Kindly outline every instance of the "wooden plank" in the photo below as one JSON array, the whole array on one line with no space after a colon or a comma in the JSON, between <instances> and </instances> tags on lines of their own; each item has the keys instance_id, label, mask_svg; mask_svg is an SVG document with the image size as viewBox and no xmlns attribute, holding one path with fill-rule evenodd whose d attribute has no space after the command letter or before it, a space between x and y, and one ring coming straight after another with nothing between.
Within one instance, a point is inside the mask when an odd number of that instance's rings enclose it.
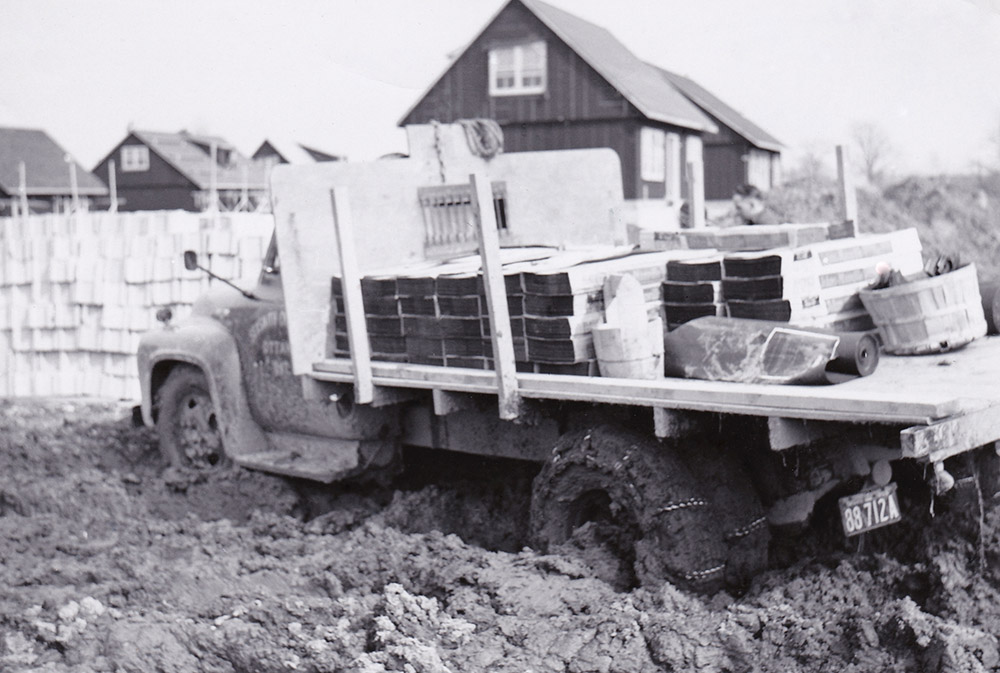
<instances>
[{"instance_id":1,"label":"wooden plank","mask_svg":"<svg viewBox=\"0 0 1000 673\"><path fill-rule=\"evenodd\" d=\"M340 266L341 287L346 311L348 339L354 373L355 401L359 404L370 404L374 399L374 389L372 380L371 359L361 284L354 241L349 196L346 187L335 187L330 190L330 195Z\"/></svg>"},{"instance_id":2,"label":"wooden plank","mask_svg":"<svg viewBox=\"0 0 1000 673\"><path fill-rule=\"evenodd\" d=\"M847 147L843 146L837 146L836 150L838 177L838 212L842 221L852 223L853 227L852 235L857 235L857 221L858 213L856 192L853 182Z\"/></svg>"},{"instance_id":3,"label":"wooden plank","mask_svg":"<svg viewBox=\"0 0 1000 673\"><path fill-rule=\"evenodd\" d=\"M920 427L912 427L902 431L900 436L903 458L924 458L936 462L983 445L1000 441L1000 404L987 404L981 409L961 416Z\"/></svg>"},{"instance_id":4,"label":"wooden plank","mask_svg":"<svg viewBox=\"0 0 1000 673\"><path fill-rule=\"evenodd\" d=\"M768 417L769 444L772 450L779 451L800 446L804 446L842 431L837 426L827 423L817 423L809 420L777 417Z\"/></svg>"},{"instance_id":5,"label":"wooden plank","mask_svg":"<svg viewBox=\"0 0 1000 673\"><path fill-rule=\"evenodd\" d=\"M432 398L434 413L438 416L445 416L474 406L474 399L469 394L459 393L452 393L439 389L432 389Z\"/></svg>"},{"instance_id":6,"label":"wooden plank","mask_svg":"<svg viewBox=\"0 0 1000 673\"><path fill-rule=\"evenodd\" d=\"M518 373L519 395L528 398L590 402L765 416L858 422L926 424L962 411L961 401L946 395L908 395L897 388L882 388L876 391L855 386L859 382L875 379L876 375L834 386L790 386L669 379L650 381L602 378L591 379L566 375ZM451 391L497 394L496 375L492 372L423 365L375 362L372 366L375 384L420 389L440 388ZM351 380L350 360L325 360L314 365L313 376L324 380Z\"/></svg>"},{"instance_id":7,"label":"wooden plank","mask_svg":"<svg viewBox=\"0 0 1000 673\"><path fill-rule=\"evenodd\" d=\"M478 237L482 271L490 320L492 325L491 333L500 419L513 420L521 414L521 400L518 390L515 358L505 283L500 255L500 248L490 183L483 175L471 174L470 179L472 190L471 203Z\"/></svg>"}]
</instances>

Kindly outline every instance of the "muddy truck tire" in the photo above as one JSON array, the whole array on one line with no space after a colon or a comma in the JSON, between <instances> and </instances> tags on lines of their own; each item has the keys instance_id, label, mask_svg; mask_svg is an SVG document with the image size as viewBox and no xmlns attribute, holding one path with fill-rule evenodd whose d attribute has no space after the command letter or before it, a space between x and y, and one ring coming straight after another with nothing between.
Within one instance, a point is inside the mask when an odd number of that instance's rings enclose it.
<instances>
[{"instance_id":1,"label":"muddy truck tire","mask_svg":"<svg viewBox=\"0 0 1000 673\"><path fill-rule=\"evenodd\" d=\"M725 578L727 587L736 592L742 592L748 587L753 577L767 569L770 535L766 513L750 476L731 447L704 443L686 443L677 453L706 492L717 517L727 549Z\"/></svg>"},{"instance_id":2,"label":"muddy truck tire","mask_svg":"<svg viewBox=\"0 0 1000 673\"><path fill-rule=\"evenodd\" d=\"M644 585L657 585L666 580L680 587L699 593L712 593L724 587L726 551L721 530L708 500L683 462L653 438L613 426L600 426L589 430L573 432L561 438L533 484L530 537L533 546L542 551L550 551L566 542L585 526L597 524L611 530L617 550L632 568L635 580Z\"/></svg>"},{"instance_id":3,"label":"muddy truck tire","mask_svg":"<svg viewBox=\"0 0 1000 673\"><path fill-rule=\"evenodd\" d=\"M156 401L157 414L156 423L160 451L171 466L202 471L209 471L229 466L230 462L225 453L216 412L204 374L194 366L180 365L174 368L158 391Z\"/></svg>"}]
</instances>

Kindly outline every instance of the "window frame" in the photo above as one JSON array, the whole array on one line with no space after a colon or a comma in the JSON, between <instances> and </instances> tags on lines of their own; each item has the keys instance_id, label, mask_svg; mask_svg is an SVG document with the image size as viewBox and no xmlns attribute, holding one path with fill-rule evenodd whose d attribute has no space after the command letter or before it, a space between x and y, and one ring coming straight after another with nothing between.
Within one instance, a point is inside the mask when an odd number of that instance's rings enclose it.
<instances>
[{"instance_id":1,"label":"window frame","mask_svg":"<svg viewBox=\"0 0 1000 673\"><path fill-rule=\"evenodd\" d=\"M544 40L533 40L531 41L492 47L488 53L488 87L490 97L496 97L544 94L547 90L548 55L547 44ZM541 66L539 70L541 80L538 84L528 85L523 84L526 74L524 63L525 51L536 47L540 47ZM511 70L513 76L514 84L509 87L498 87L499 61L502 52L510 52L513 62Z\"/></svg>"},{"instance_id":2,"label":"window frame","mask_svg":"<svg viewBox=\"0 0 1000 673\"><path fill-rule=\"evenodd\" d=\"M146 145L138 144L122 145L120 152L121 172L147 172L150 168L150 160L149 149Z\"/></svg>"},{"instance_id":3,"label":"window frame","mask_svg":"<svg viewBox=\"0 0 1000 673\"><path fill-rule=\"evenodd\" d=\"M664 184L666 180L666 132L662 129L643 125L640 130L640 176L642 181L651 183Z\"/></svg>"}]
</instances>

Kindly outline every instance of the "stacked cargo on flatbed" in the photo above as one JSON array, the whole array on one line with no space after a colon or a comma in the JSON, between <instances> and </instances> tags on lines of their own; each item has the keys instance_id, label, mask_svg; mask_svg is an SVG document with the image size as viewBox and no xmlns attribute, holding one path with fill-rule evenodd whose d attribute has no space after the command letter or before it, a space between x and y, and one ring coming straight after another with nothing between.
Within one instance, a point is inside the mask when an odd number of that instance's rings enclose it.
<instances>
[{"instance_id":1,"label":"stacked cargo on flatbed","mask_svg":"<svg viewBox=\"0 0 1000 673\"><path fill-rule=\"evenodd\" d=\"M510 248L502 250L504 276L517 369L526 372L592 375L598 374L591 330L603 317L605 279L615 274L631 274L643 288L649 317L661 317L669 330L700 316L724 316L763 319L844 331L869 329L873 326L856 293L875 277L875 265L882 261L908 275L923 268L917 231L911 230L811 242L805 245L750 251L687 249L649 251L615 248L562 251L551 248ZM478 255L442 262L425 262L366 276L360 280L370 347L374 360L482 369L493 369L492 331ZM336 357L349 357L344 303L339 279L333 279L328 353ZM750 247L779 235L778 227L763 237L746 238Z\"/></svg>"},{"instance_id":2,"label":"stacked cargo on flatbed","mask_svg":"<svg viewBox=\"0 0 1000 673\"><path fill-rule=\"evenodd\" d=\"M509 260L503 267L516 360L521 371L597 375L591 328L602 319L604 306L603 283L610 274L631 274L642 283L650 316L662 316L661 288L669 261L698 254L687 251L637 252L619 247L576 251L550 250L518 254L505 249ZM491 328L483 281L477 267L479 259L474 256L467 261L410 267L362 278L361 285L372 357L377 360L488 369L493 368ZM336 358L349 356L343 296L338 278L332 284L331 328L327 348Z\"/></svg>"}]
</instances>

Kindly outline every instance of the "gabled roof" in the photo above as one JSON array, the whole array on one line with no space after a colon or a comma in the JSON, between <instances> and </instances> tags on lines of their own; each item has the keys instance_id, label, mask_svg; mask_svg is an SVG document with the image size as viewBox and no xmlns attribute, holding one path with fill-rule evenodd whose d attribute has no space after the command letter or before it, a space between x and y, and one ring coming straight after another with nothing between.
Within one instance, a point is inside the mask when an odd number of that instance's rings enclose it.
<instances>
[{"instance_id":1,"label":"gabled roof","mask_svg":"<svg viewBox=\"0 0 1000 673\"><path fill-rule=\"evenodd\" d=\"M514 2L519 2L623 96L648 119L703 132L717 132L715 124L653 68L634 55L607 30L539 0L509 0L460 54L459 60L507 7ZM404 121L426 96L426 91L403 116ZM445 73L454 65L454 61L446 68ZM443 77L444 72L429 90Z\"/></svg>"},{"instance_id":2,"label":"gabled roof","mask_svg":"<svg viewBox=\"0 0 1000 673\"><path fill-rule=\"evenodd\" d=\"M324 152L297 142L281 138L276 138L272 136L265 139L252 156L255 159L276 155L281 158L284 162L292 164L309 164L324 161L336 161L343 160L343 157Z\"/></svg>"},{"instance_id":3,"label":"gabled roof","mask_svg":"<svg viewBox=\"0 0 1000 673\"><path fill-rule=\"evenodd\" d=\"M0 128L0 190L11 196L18 194L20 189L20 163L24 162L27 195L38 196L72 195L69 165L67 161L68 154L44 130L12 128ZM101 180L74 161L76 168L77 191L81 195L87 196L106 195L108 190Z\"/></svg>"},{"instance_id":4,"label":"gabled roof","mask_svg":"<svg viewBox=\"0 0 1000 673\"><path fill-rule=\"evenodd\" d=\"M220 138L208 137L194 137L184 132L172 133L133 130L130 134L139 140L199 188L203 190L211 187L213 168L211 156L201 149L198 144L217 142L223 149L232 149L232 145ZM233 164L215 167L216 183L217 189L240 189L245 186L249 189L262 189L266 187L266 175L267 167L262 163L249 160L241 155L237 155Z\"/></svg>"},{"instance_id":5,"label":"gabled roof","mask_svg":"<svg viewBox=\"0 0 1000 673\"><path fill-rule=\"evenodd\" d=\"M783 147L782 143L696 82L688 78L655 66L652 66L665 78L695 104L743 137L758 148L775 152L780 152Z\"/></svg>"},{"instance_id":6,"label":"gabled roof","mask_svg":"<svg viewBox=\"0 0 1000 673\"><path fill-rule=\"evenodd\" d=\"M705 132L717 132L714 123L664 79L657 70L637 57L608 30L539 0L518 0L538 18L645 116L649 119Z\"/></svg>"}]
</instances>

